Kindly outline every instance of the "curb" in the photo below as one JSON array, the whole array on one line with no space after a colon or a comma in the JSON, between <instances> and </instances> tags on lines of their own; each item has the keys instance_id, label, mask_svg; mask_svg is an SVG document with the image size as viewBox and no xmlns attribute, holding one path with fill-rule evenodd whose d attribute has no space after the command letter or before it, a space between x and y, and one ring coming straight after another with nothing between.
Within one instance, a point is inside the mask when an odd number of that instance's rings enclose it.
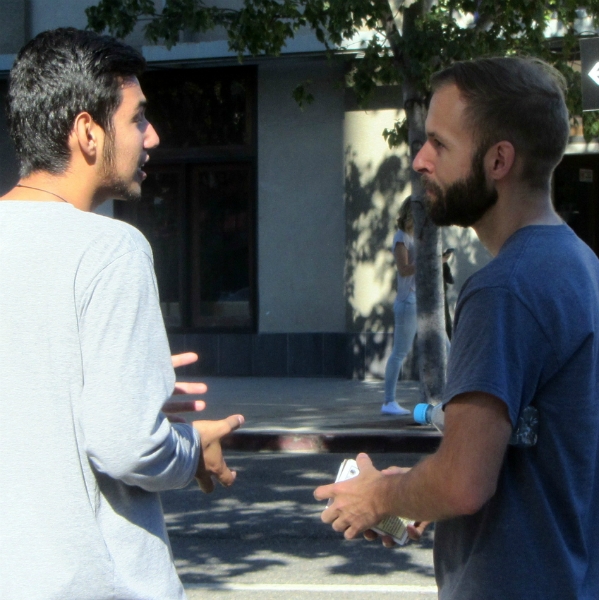
<instances>
[{"instance_id":1,"label":"curb","mask_svg":"<svg viewBox=\"0 0 599 600\"><path fill-rule=\"evenodd\" d=\"M392 452L409 453L432 453L438 448L442 435L435 431L404 431L368 430L323 432L319 431L267 430L244 430L235 432L221 441L222 449L237 451L258 451L312 453L388 453Z\"/></svg>"}]
</instances>

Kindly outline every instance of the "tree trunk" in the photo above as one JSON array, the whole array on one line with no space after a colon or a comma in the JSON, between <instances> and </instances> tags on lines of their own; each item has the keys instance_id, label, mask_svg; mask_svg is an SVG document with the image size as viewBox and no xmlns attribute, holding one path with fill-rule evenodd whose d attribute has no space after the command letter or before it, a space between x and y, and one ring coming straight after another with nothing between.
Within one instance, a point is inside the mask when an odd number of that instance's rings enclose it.
<instances>
[{"instance_id":1,"label":"tree trunk","mask_svg":"<svg viewBox=\"0 0 599 600\"><path fill-rule=\"evenodd\" d=\"M420 383L426 402L436 402L440 401L445 380L446 366L446 339L444 302L442 278L441 245L440 231L431 221L427 214L423 201L423 191L419 174L412 170L411 176L416 266L417 332ZM406 84L404 88L404 103L409 131L410 156L412 161L424 143L424 125L426 110L422 99L416 99L412 96L410 86Z\"/></svg>"},{"instance_id":2,"label":"tree trunk","mask_svg":"<svg viewBox=\"0 0 599 600\"><path fill-rule=\"evenodd\" d=\"M444 301L441 254L441 238L439 229L432 223L426 212L420 175L412 170L410 174L412 190L412 206L414 219L415 259L416 263L417 339L420 383L423 400L434 403L440 402L445 380L447 362ZM408 127L408 139L411 163L426 140L425 127L426 112L424 95L418 86L411 80L405 67L409 62L410 58L404 54L400 59L404 69L403 101ZM420 0L405 9L401 23L402 36L406 34L419 13L430 10L431 0ZM393 8L392 0L389 5Z\"/></svg>"}]
</instances>

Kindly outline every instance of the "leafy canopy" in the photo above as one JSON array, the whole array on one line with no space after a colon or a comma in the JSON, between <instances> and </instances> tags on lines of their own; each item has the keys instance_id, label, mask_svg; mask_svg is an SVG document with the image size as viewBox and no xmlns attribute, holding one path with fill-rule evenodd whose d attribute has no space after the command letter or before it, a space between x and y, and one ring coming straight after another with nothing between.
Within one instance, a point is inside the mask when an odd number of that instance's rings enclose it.
<instances>
[{"instance_id":1,"label":"leafy canopy","mask_svg":"<svg viewBox=\"0 0 599 600\"><path fill-rule=\"evenodd\" d=\"M565 75L568 82L568 105L575 121L582 114L578 40L582 35L595 36L595 19L599 16L599 0L584 2L573 0L406 0L240 0L233 9L200 0L164 0L163 10L157 10L155 0L100 0L97 5L86 8L89 28L101 32L107 30L114 36L122 38L131 33L139 20L145 21L144 34L149 42L173 46L178 42L182 31L203 32L222 27L226 32L230 49L239 54L278 56L287 41L309 28L332 55L353 56L359 50L360 59L353 62L347 79L364 107L377 86L409 83L425 101L430 74L454 61L489 55L527 54L539 57L554 65ZM584 113L584 127L586 139L599 135L599 122L594 113ZM405 138L405 124L397 123L394 129L384 132L390 144L396 144ZM300 84L293 93L300 106L313 100L306 86ZM356 48L356 40L361 34L364 41Z\"/></svg>"}]
</instances>

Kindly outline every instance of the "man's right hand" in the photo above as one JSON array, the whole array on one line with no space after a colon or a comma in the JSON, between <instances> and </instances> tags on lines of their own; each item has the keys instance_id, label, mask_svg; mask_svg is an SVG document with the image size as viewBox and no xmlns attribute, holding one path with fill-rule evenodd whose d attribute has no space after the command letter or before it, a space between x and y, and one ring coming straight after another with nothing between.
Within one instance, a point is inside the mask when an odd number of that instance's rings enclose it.
<instances>
[{"instance_id":1,"label":"man's right hand","mask_svg":"<svg viewBox=\"0 0 599 600\"><path fill-rule=\"evenodd\" d=\"M245 418L241 415L233 415L218 421L192 421L192 425L198 432L200 436L201 452L197 470L195 476L202 491L210 493L215 489L213 477L225 487L232 485L236 477L236 473L228 468L222 454L221 439L243 425Z\"/></svg>"}]
</instances>

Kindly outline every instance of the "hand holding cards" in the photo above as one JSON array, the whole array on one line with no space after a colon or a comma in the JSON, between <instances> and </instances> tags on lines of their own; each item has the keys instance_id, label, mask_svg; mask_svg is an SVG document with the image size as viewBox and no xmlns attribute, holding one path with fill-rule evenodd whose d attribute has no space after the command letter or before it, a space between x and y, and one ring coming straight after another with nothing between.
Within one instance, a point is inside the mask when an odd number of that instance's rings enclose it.
<instances>
[{"instance_id":1,"label":"hand holding cards","mask_svg":"<svg viewBox=\"0 0 599 600\"><path fill-rule=\"evenodd\" d=\"M407 525L412 524L413 521L394 516L390 516L383 519L376 527L371 529L380 535L386 535L391 536L396 543L403 546L408 540ZM345 459L341 464L335 482L339 482L347 480L359 475L359 469L355 460L351 459ZM332 502L329 499L329 504Z\"/></svg>"}]
</instances>

